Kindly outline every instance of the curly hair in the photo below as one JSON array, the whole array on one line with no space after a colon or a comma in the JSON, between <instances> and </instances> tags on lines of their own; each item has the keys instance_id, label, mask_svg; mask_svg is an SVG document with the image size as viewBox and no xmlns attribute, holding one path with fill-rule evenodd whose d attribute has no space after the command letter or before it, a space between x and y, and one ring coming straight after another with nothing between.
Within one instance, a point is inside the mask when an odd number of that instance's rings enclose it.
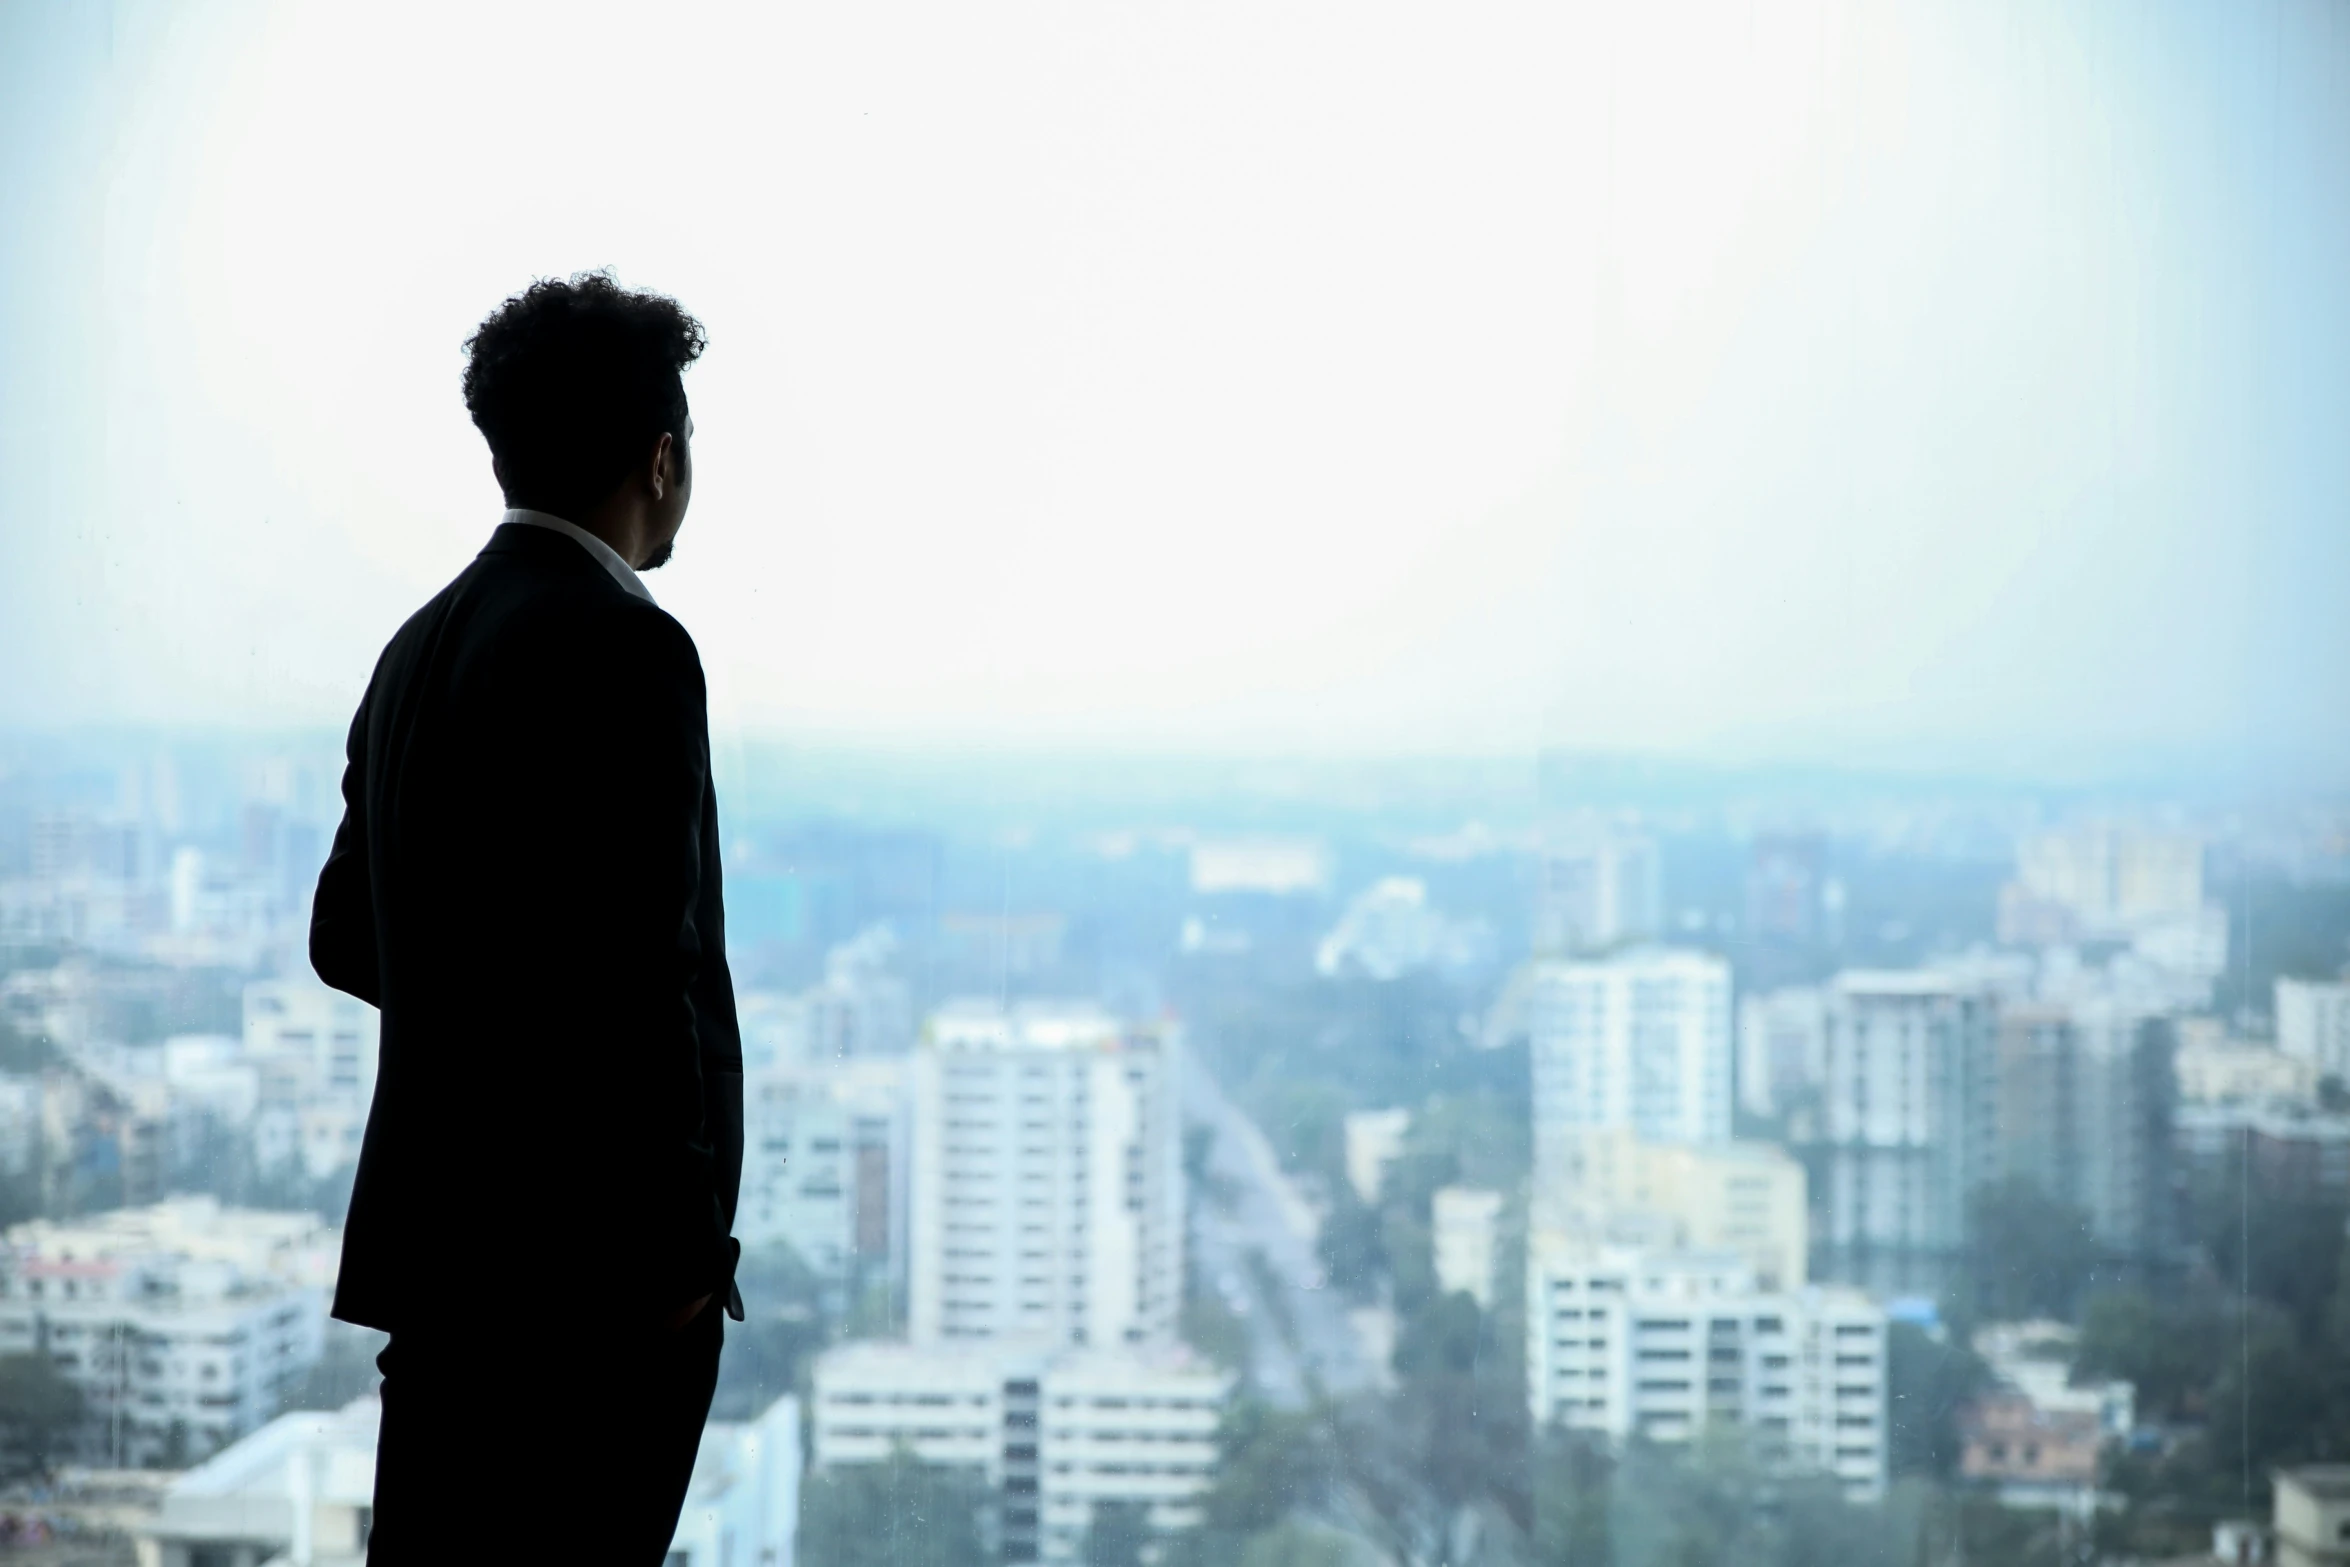
<instances>
[{"instance_id":1,"label":"curly hair","mask_svg":"<svg viewBox=\"0 0 2350 1567\"><path fill-rule=\"evenodd\" d=\"M663 432L684 440L687 405L680 374L707 346L704 327L668 296L621 288L607 271L536 281L491 312L465 344L464 403L497 460L508 502L577 520L609 496Z\"/></svg>"}]
</instances>

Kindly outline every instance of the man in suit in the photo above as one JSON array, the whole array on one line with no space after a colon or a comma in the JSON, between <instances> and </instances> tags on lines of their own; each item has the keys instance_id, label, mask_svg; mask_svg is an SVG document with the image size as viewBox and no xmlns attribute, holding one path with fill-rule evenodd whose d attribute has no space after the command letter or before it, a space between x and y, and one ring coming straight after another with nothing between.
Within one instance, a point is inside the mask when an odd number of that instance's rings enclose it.
<instances>
[{"instance_id":1,"label":"man in suit","mask_svg":"<svg viewBox=\"0 0 2350 1567\"><path fill-rule=\"evenodd\" d=\"M727 966L702 672L691 637L657 606L639 575L667 560L691 496L690 421L681 381L705 334L674 302L594 275L538 283L504 303L471 338L463 391L510 509L478 556L403 626L383 651L349 733L343 818L315 896L310 956L324 981L382 1008L381 1062L347 1222L334 1315L388 1333L370 1561L660 1563L671 1540L715 1383L724 1314L742 1315L733 1280L742 1119L740 1038Z\"/></svg>"}]
</instances>

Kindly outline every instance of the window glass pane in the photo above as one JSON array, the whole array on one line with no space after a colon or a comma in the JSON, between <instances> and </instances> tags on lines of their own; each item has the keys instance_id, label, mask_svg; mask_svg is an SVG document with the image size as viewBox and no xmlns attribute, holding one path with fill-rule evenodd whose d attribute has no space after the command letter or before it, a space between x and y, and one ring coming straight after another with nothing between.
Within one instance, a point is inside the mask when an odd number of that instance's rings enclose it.
<instances>
[{"instance_id":1,"label":"window glass pane","mask_svg":"<svg viewBox=\"0 0 2350 1567\"><path fill-rule=\"evenodd\" d=\"M2350 1532L2350 441L2350 27L2337 6L2057 8L1843 0L1479 9L877 10L188 7L0 6L0 1543L191 1566L396 1559L457 1530L516 1560L1120 1567L2336 1560Z\"/></svg>"}]
</instances>

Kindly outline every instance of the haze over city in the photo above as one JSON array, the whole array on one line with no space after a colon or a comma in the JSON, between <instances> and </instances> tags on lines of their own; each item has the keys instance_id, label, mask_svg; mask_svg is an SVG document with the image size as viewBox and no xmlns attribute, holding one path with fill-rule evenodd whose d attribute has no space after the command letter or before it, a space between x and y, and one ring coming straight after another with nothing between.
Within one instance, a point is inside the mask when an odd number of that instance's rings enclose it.
<instances>
[{"instance_id":1,"label":"haze over city","mask_svg":"<svg viewBox=\"0 0 2350 1567\"><path fill-rule=\"evenodd\" d=\"M1448 16L1383 9L640 11L407 9L398 28L340 8L119 5L0 14L0 459L8 568L0 574L0 723L339 726L384 639L488 534L499 499L455 385L472 323L528 278L599 266L675 294L709 323L713 348L691 375L700 484L678 560L653 585L700 640L719 730L835 742L1162 751L1529 754L1542 747L2107 777L2182 767L2328 783L2350 774L2350 525L2350 197L2341 9L1599 6ZM528 178L477 149L530 147Z\"/></svg>"},{"instance_id":2,"label":"haze over city","mask_svg":"<svg viewBox=\"0 0 2350 1567\"><path fill-rule=\"evenodd\" d=\"M499 1559L701 1567L2316 1567L2350 1539L2350 21L2350 0L1572 0L1558 5L814 6L0 0L0 1563L162 1567Z\"/></svg>"}]
</instances>

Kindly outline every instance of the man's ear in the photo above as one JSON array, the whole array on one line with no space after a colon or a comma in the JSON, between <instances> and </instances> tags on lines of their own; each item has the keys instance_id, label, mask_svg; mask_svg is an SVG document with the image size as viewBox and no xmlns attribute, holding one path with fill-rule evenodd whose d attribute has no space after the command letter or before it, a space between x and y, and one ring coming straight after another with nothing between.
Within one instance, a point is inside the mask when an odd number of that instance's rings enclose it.
<instances>
[{"instance_id":1,"label":"man's ear","mask_svg":"<svg viewBox=\"0 0 2350 1567\"><path fill-rule=\"evenodd\" d=\"M665 431L657 439L651 455L650 470L651 492L655 500L663 499L667 487L676 482L676 470L674 464L673 437Z\"/></svg>"}]
</instances>

